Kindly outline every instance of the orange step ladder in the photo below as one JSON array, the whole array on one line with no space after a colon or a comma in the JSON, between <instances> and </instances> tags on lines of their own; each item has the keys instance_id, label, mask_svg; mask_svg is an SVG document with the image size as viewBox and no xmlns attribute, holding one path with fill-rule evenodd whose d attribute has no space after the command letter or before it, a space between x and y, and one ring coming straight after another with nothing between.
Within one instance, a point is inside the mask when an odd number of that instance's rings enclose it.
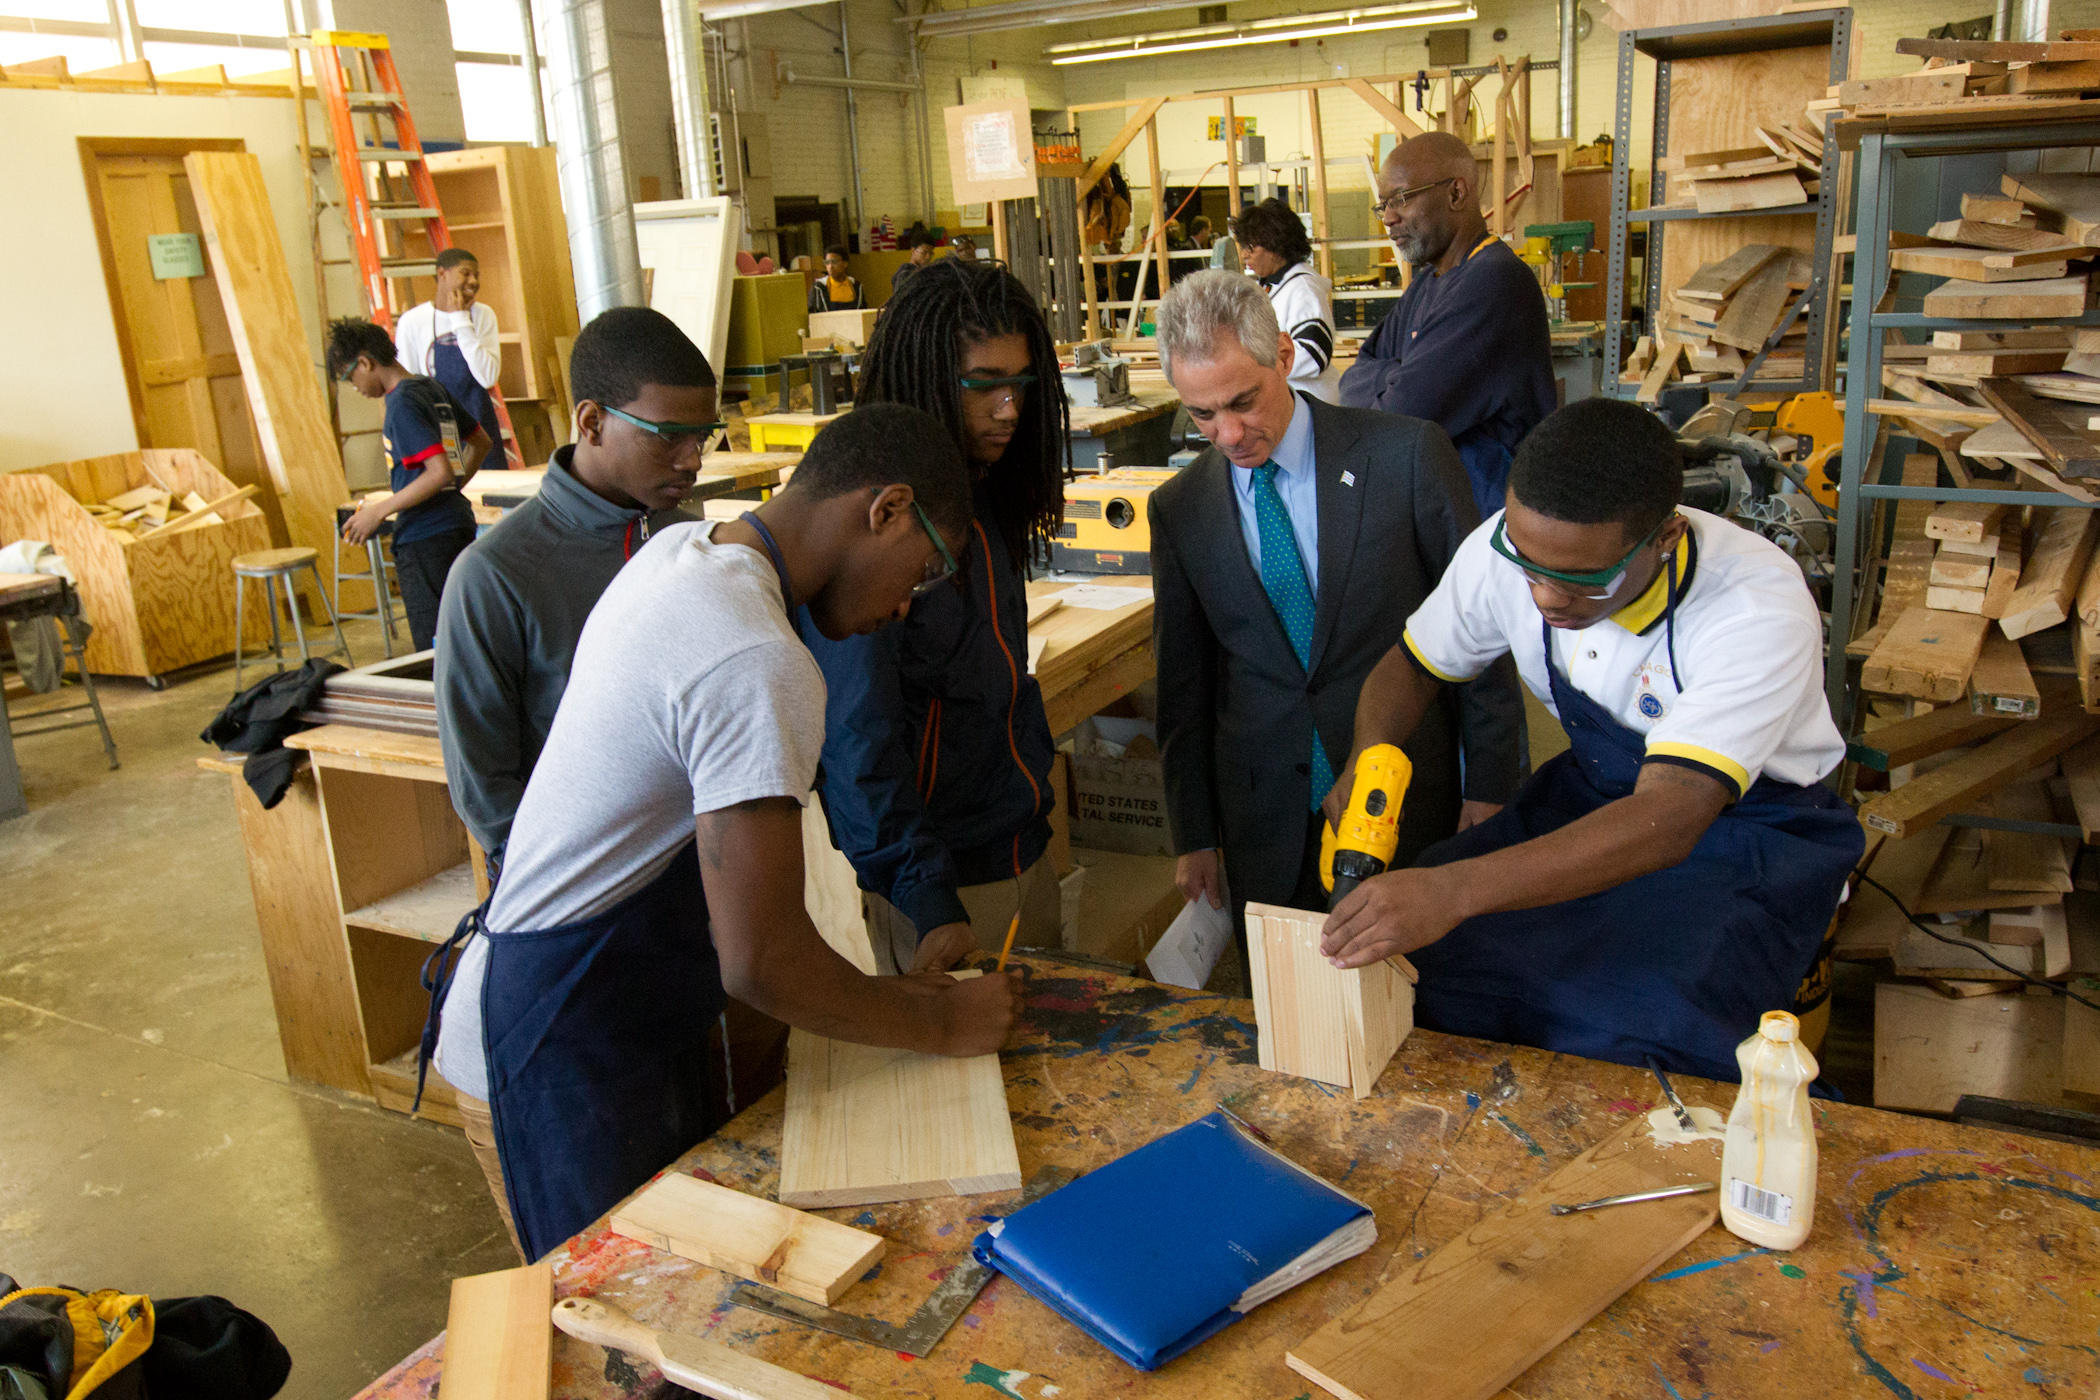
<instances>
[{"instance_id":1,"label":"orange step ladder","mask_svg":"<svg viewBox=\"0 0 2100 1400\"><path fill-rule=\"evenodd\" d=\"M392 56L387 35L316 29L311 36L313 77L328 123L349 240L372 321L390 331L404 300L413 305L412 279L436 277L435 255L453 245ZM519 459L516 436L499 385L488 386L504 438L505 456ZM408 255L403 225L418 225L428 245L428 255Z\"/></svg>"}]
</instances>

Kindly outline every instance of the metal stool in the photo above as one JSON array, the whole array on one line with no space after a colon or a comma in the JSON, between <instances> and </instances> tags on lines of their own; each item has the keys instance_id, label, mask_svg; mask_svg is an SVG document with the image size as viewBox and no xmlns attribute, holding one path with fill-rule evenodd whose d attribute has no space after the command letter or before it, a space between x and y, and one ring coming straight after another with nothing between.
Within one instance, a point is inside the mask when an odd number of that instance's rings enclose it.
<instances>
[{"instance_id":1,"label":"metal stool","mask_svg":"<svg viewBox=\"0 0 2100 1400\"><path fill-rule=\"evenodd\" d=\"M385 659L394 657L392 596L388 581L394 569L383 550L383 541L391 537L394 524L393 518L386 519L364 544L367 566L365 571L346 571L343 566L345 548L356 550L342 539L342 528L359 507L353 505L339 505L336 509L335 568L336 589L332 604L338 621L371 619L381 622ZM353 611L344 609L341 588L346 581L370 581L375 597L374 608L368 611Z\"/></svg>"},{"instance_id":2,"label":"metal stool","mask_svg":"<svg viewBox=\"0 0 2100 1400\"><path fill-rule=\"evenodd\" d=\"M13 732L16 737L93 725L97 726L112 771L120 766L116 748L84 657L84 644L67 624L69 614L78 614L77 596L70 582L60 580L62 587L53 594L0 608L0 622L39 621L48 625L48 634L56 637L60 645L60 688L64 683L64 660L70 658L86 700L70 704L35 710L21 717L35 727L14 727ZM43 723L58 716L91 709L92 718ZM0 726L11 722L0 707Z\"/></svg>"},{"instance_id":3,"label":"metal stool","mask_svg":"<svg viewBox=\"0 0 2100 1400\"><path fill-rule=\"evenodd\" d=\"M313 572L316 591L327 610L337 638L337 647L321 655L340 649L350 667L356 665L319 575L314 547L292 547L256 552L235 557L232 562L236 578L236 693L240 693L246 657L244 623L245 581L260 580L265 588L272 637L271 654L281 672L285 662L278 619L277 584L282 581L295 632L302 664L310 658L293 584L293 575L302 568Z\"/></svg>"}]
</instances>

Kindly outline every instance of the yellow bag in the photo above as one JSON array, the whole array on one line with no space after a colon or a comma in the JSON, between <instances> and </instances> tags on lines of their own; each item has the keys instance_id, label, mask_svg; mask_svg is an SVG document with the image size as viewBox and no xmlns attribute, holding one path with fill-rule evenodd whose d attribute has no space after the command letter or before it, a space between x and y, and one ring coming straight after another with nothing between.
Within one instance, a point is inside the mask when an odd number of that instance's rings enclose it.
<instances>
[{"instance_id":1,"label":"yellow bag","mask_svg":"<svg viewBox=\"0 0 2100 1400\"><path fill-rule=\"evenodd\" d=\"M107 1289L89 1293L62 1287L31 1287L0 1295L0 1369L11 1369L46 1384L51 1400L133 1400L144 1395L142 1368L135 1365L153 1343L154 1313L151 1298Z\"/></svg>"}]
</instances>

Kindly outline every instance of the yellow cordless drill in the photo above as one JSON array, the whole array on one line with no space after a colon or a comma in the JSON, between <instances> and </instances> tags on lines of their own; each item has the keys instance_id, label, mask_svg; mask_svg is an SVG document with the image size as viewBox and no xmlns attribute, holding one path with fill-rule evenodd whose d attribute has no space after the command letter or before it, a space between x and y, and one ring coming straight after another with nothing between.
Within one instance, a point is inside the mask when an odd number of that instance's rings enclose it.
<instances>
[{"instance_id":1,"label":"yellow cordless drill","mask_svg":"<svg viewBox=\"0 0 2100 1400\"><path fill-rule=\"evenodd\" d=\"M1397 745L1379 744L1368 747L1355 758L1354 785L1338 831L1333 823L1324 824L1320 867L1324 885L1332 892L1328 909L1333 910L1364 880L1383 872L1395 854L1402 803L1412 775L1412 763Z\"/></svg>"}]
</instances>

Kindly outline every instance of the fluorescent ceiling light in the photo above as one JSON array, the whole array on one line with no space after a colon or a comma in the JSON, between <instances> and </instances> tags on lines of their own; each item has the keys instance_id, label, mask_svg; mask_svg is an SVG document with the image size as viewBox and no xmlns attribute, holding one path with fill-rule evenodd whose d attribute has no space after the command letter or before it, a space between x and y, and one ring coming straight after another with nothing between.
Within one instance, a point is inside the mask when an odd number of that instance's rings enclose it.
<instances>
[{"instance_id":1,"label":"fluorescent ceiling light","mask_svg":"<svg viewBox=\"0 0 2100 1400\"><path fill-rule=\"evenodd\" d=\"M1470 3L1458 8L1441 1L1433 7L1405 4L1277 17L1243 24L1227 24L1054 45L1046 49L1054 66L1059 66L1336 36L1475 19L1478 11Z\"/></svg>"},{"instance_id":2,"label":"fluorescent ceiling light","mask_svg":"<svg viewBox=\"0 0 2100 1400\"><path fill-rule=\"evenodd\" d=\"M921 14L896 17L894 23L914 25L922 37L947 37L1102 20L1114 20L1166 10L1191 8L1192 0L1055 0L1014 0L1004 3L946 10L930 10Z\"/></svg>"},{"instance_id":3,"label":"fluorescent ceiling light","mask_svg":"<svg viewBox=\"0 0 2100 1400\"><path fill-rule=\"evenodd\" d=\"M702 18L709 20L722 20L814 6L829 0L728 0L724 3L713 3L703 0L699 7Z\"/></svg>"}]
</instances>

